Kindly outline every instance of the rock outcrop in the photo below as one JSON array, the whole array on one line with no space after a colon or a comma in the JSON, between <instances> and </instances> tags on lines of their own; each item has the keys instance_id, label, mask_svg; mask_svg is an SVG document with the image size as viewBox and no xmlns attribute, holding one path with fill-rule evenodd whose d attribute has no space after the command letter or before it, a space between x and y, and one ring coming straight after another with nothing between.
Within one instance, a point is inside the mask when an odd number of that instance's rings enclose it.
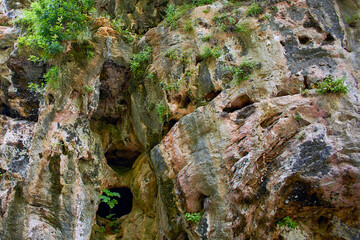
<instances>
[{"instance_id":1,"label":"rock outcrop","mask_svg":"<svg viewBox=\"0 0 360 240\"><path fill-rule=\"evenodd\" d=\"M182 13L172 19L164 18L170 7L191 2L173 1L112 1L97 1L95 5L100 16L93 21L88 42L93 50L91 58L84 53L83 45L73 42L68 44L65 61L61 64L61 81L58 87L35 92L27 88L31 82L40 84L52 63L28 61L31 50L15 45L20 30L8 19L18 16L29 3L4 1L0 22L0 239L274 239L360 239L360 170L359 166L360 148L360 103L359 20L360 2L350 0L338 1L322 0L266 1L251 6L251 1L207 1L192 1L194 5L177 8ZM345 83L348 93L320 93L319 89L324 79ZM134 55L148 48L149 60L141 63L139 72L133 72ZM106 196L106 189L120 194L113 209L99 197ZM117 29L114 21L119 21L132 32ZM256 5L259 12L249 11Z\"/></svg>"}]
</instances>

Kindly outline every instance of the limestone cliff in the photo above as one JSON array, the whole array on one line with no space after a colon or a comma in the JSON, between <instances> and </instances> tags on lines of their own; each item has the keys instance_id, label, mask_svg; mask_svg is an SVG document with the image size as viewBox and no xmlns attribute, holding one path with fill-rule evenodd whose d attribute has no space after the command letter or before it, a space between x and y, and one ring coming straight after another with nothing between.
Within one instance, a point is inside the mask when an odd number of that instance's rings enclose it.
<instances>
[{"instance_id":1,"label":"limestone cliff","mask_svg":"<svg viewBox=\"0 0 360 240\"><path fill-rule=\"evenodd\" d=\"M68 41L64 56L59 64L61 80L56 87L36 91L28 87L30 83L40 84L51 67L52 61L30 61L34 50L17 44L17 39L22 33L12 19L21 18L23 10L29 7L30 1L3 0L0 10L0 165L0 239L65 239L245 239L360 239L360 72L360 2L356 0L297 0L235 1L104 0L95 2L96 14L88 31L88 44L91 48L91 57L80 43ZM118 203L112 208L99 196L106 196L106 189L119 193Z\"/></svg>"}]
</instances>

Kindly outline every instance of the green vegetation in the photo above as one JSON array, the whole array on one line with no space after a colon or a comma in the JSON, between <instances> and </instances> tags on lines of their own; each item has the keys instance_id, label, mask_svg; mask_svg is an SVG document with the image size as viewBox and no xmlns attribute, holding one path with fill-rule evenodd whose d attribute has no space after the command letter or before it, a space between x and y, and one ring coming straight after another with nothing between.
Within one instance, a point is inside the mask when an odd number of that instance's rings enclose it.
<instances>
[{"instance_id":1,"label":"green vegetation","mask_svg":"<svg viewBox=\"0 0 360 240\"><path fill-rule=\"evenodd\" d=\"M272 14L274 15L279 11L278 7L274 6L271 6L270 9Z\"/></svg>"},{"instance_id":2,"label":"green vegetation","mask_svg":"<svg viewBox=\"0 0 360 240\"><path fill-rule=\"evenodd\" d=\"M211 11L209 9L205 9L204 11L203 9L203 13L207 14L208 13Z\"/></svg>"},{"instance_id":3,"label":"green vegetation","mask_svg":"<svg viewBox=\"0 0 360 240\"><path fill-rule=\"evenodd\" d=\"M109 227L111 228L112 232L116 234L119 233L120 230L119 227L121 223L120 218L114 218L114 215L116 214L109 214L109 215L105 217L109 220L111 221L108 224Z\"/></svg>"},{"instance_id":4,"label":"green vegetation","mask_svg":"<svg viewBox=\"0 0 360 240\"><path fill-rule=\"evenodd\" d=\"M257 15L261 14L262 10L259 4L255 3L252 3L248 9L247 10L247 15L250 16L259 16Z\"/></svg>"},{"instance_id":5,"label":"green vegetation","mask_svg":"<svg viewBox=\"0 0 360 240\"><path fill-rule=\"evenodd\" d=\"M148 74L148 78L152 81L154 81L154 73L152 72Z\"/></svg>"},{"instance_id":6,"label":"green vegetation","mask_svg":"<svg viewBox=\"0 0 360 240\"><path fill-rule=\"evenodd\" d=\"M345 77L341 78L333 79L335 78L331 75L329 75L320 83L318 84L317 88L317 92L319 92L323 94L330 93L348 93L349 91L348 86L346 86L345 81Z\"/></svg>"},{"instance_id":7,"label":"green vegetation","mask_svg":"<svg viewBox=\"0 0 360 240\"><path fill-rule=\"evenodd\" d=\"M162 78L162 81L160 83L161 88L166 91L178 91L179 87L178 83L166 83Z\"/></svg>"},{"instance_id":8,"label":"green vegetation","mask_svg":"<svg viewBox=\"0 0 360 240\"><path fill-rule=\"evenodd\" d=\"M217 0L193 0L192 4L195 6L199 6L211 4Z\"/></svg>"},{"instance_id":9,"label":"green vegetation","mask_svg":"<svg viewBox=\"0 0 360 240\"><path fill-rule=\"evenodd\" d=\"M120 222L120 218L114 218L115 214L111 214L111 213L105 217L109 220L111 221L106 224L106 226L107 224L110 228L103 226L99 226L99 228L95 231L101 234L105 233L105 232L107 229L112 231L112 232L116 234L119 233L120 229L119 228ZM104 194L98 197L101 199L101 202L106 203L112 210L118 203L118 201L113 197L117 197L120 198L120 194L117 192L111 192L110 190L106 189L102 189Z\"/></svg>"},{"instance_id":10,"label":"green vegetation","mask_svg":"<svg viewBox=\"0 0 360 240\"><path fill-rule=\"evenodd\" d=\"M199 212L197 213L185 213L185 217L186 221L191 222L199 223L198 222L200 221L201 217L201 213Z\"/></svg>"},{"instance_id":11,"label":"green vegetation","mask_svg":"<svg viewBox=\"0 0 360 240\"><path fill-rule=\"evenodd\" d=\"M86 86L84 88L87 93L91 93L94 92L95 89L94 86L89 87L91 86L88 85L84 85Z\"/></svg>"},{"instance_id":12,"label":"green vegetation","mask_svg":"<svg viewBox=\"0 0 360 240\"><path fill-rule=\"evenodd\" d=\"M63 53L66 48L66 43L70 41L76 41L78 37L87 27L89 23L89 19L88 15L93 9L94 2L91 0L68 0L64 1L56 0L37 0L31 4L30 9L24 11L24 17L17 20L16 22L26 34L19 38L18 43L20 46L25 45L39 52L42 59L48 60L54 58Z\"/></svg>"},{"instance_id":13,"label":"green vegetation","mask_svg":"<svg viewBox=\"0 0 360 240\"><path fill-rule=\"evenodd\" d=\"M236 25L236 32L240 34L240 36L249 36L251 34L252 30L249 23L245 22L247 23L244 23Z\"/></svg>"},{"instance_id":14,"label":"green vegetation","mask_svg":"<svg viewBox=\"0 0 360 240\"><path fill-rule=\"evenodd\" d=\"M220 57L222 53L220 48L219 46L215 48L209 46L205 46L204 51L201 55L200 53L200 58L204 60L214 58L216 59Z\"/></svg>"},{"instance_id":15,"label":"green vegetation","mask_svg":"<svg viewBox=\"0 0 360 240\"><path fill-rule=\"evenodd\" d=\"M208 35L206 35L201 38L203 40L201 41L208 42L214 37L210 34Z\"/></svg>"},{"instance_id":16,"label":"green vegetation","mask_svg":"<svg viewBox=\"0 0 360 240\"><path fill-rule=\"evenodd\" d=\"M168 106L162 103L158 103L156 106L157 111L158 115L159 118L162 123L164 123L164 122L169 120L170 114L170 110Z\"/></svg>"},{"instance_id":17,"label":"green vegetation","mask_svg":"<svg viewBox=\"0 0 360 240\"><path fill-rule=\"evenodd\" d=\"M360 15L358 14L352 17L348 16L345 16L345 20L350 26L351 27L356 27L357 22L360 18Z\"/></svg>"},{"instance_id":18,"label":"green vegetation","mask_svg":"<svg viewBox=\"0 0 360 240\"><path fill-rule=\"evenodd\" d=\"M132 56L132 59L130 67L132 73L133 72L136 76L140 76L144 73L145 69L144 65L146 65L149 63L151 56L151 52L152 50L150 46L146 46L141 52Z\"/></svg>"},{"instance_id":19,"label":"green vegetation","mask_svg":"<svg viewBox=\"0 0 360 240\"><path fill-rule=\"evenodd\" d=\"M294 229L296 228L298 224L297 222L292 220L289 216L285 217L284 217L281 222L280 220L278 223L279 228L280 227L285 226L289 228Z\"/></svg>"},{"instance_id":20,"label":"green vegetation","mask_svg":"<svg viewBox=\"0 0 360 240\"><path fill-rule=\"evenodd\" d=\"M171 60L176 61L180 61L181 63L188 64L190 63L190 57L192 53L192 49L190 49L187 51L184 50L184 48L180 49L182 50L174 49L169 49L166 54L165 56L169 57Z\"/></svg>"},{"instance_id":21,"label":"green vegetation","mask_svg":"<svg viewBox=\"0 0 360 240\"><path fill-rule=\"evenodd\" d=\"M303 96L307 96L309 94L309 90L307 89L301 89L299 90L301 95Z\"/></svg>"},{"instance_id":22,"label":"green vegetation","mask_svg":"<svg viewBox=\"0 0 360 240\"><path fill-rule=\"evenodd\" d=\"M178 28L178 22L179 20L186 11L195 7L204 5L211 4L217 0L193 0L191 4L187 4L181 5L177 7L173 4L170 4L166 10L165 8L165 14L166 14L164 19L165 21L165 26L170 26L172 30L174 30ZM209 10L204 10L204 14L205 13L209 12Z\"/></svg>"},{"instance_id":23,"label":"green vegetation","mask_svg":"<svg viewBox=\"0 0 360 240\"><path fill-rule=\"evenodd\" d=\"M255 68L258 68L258 64L254 61L243 61L240 66L236 67L233 67L229 69L232 72L233 76L233 81L237 84L238 84L243 81L248 79L248 78L251 74Z\"/></svg>"},{"instance_id":24,"label":"green vegetation","mask_svg":"<svg viewBox=\"0 0 360 240\"><path fill-rule=\"evenodd\" d=\"M219 28L223 31L227 31L227 32L231 31L235 28L235 24L237 21L237 19L236 19L230 15L224 13L221 15L216 14L213 19L213 20Z\"/></svg>"},{"instance_id":25,"label":"green vegetation","mask_svg":"<svg viewBox=\"0 0 360 240\"><path fill-rule=\"evenodd\" d=\"M28 87L29 87L30 91L37 93L42 94L45 92L45 86L48 85L49 87L54 89L58 87L59 86L60 76L60 70L58 67L54 66L50 68L48 72L43 75L44 81L44 82L39 85L39 84L34 83L30 83ZM44 83L45 81L45 85Z\"/></svg>"},{"instance_id":26,"label":"green vegetation","mask_svg":"<svg viewBox=\"0 0 360 240\"><path fill-rule=\"evenodd\" d=\"M129 43L132 43L134 41L134 37L132 35L131 31L128 30L123 22L121 18L119 18L111 22L112 24L113 29L119 33L123 39Z\"/></svg>"},{"instance_id":27,"label":"green vegetation","mask_svg":"<svg viewBox=\"0 0 360 240\"><path fill-rule=\"evenodd\" d=\"M186 70L184 74L184 77L188 77L186 78L193 76L193 71L195 70Z\"/></svg>"},{"instance_id":28,"label":"green vegetation","mask_svg":"<svg viewBox=\"0 0 360 240\"><path fill-rule=\"evenodd\" d=\"M297 136L296 134L296 138L299 140L301 140L305 138L305 132L300 132Z\"/></svg>"},{"instance_id":29,"label":"green vegetation","mask_svg":"<svg viewBox=\"0 0 360 240\"><path fill-rule=\"evenodd\" d=\"M39 94L44 94L45 92L45 84L43 83L39 84L41 85L34 83L30 83L28 86L29 90L32 92Z\"/></svg>"},{"instance_id":30,"label":"green vegetation","mask_svg":"<svg viewBox=\"0 0 360 240\"><path fill-rule=\"evenodd\" d=\"M58 87L59 82L60 78L60 69L58 67L54 66L50 68L48 72L44 74L44 80L46 84L50 86L50 88L54 88Z\"/></svg>"},{"instance_id":31,"label":"green vegetation","mask_svg":"<svg viewBox=\"0 0 360 240\"><path fill-rule=\"evenodd\" d=\"M193 7L193 6L188 4L186 5L182 5L176 8L175 5L172 4L171 3L165 11L166 14L165 19L165 26L170 26L172 30L173 30L177 29L178 25L178 22L181 17L185 12Z\"/></svg>"},{"instance_id":32,"label":"green vegetation","mask_svg":"<svg viewBox=\"0 0 360 240\"><path fill-rule=\"evenodd\" d=\"M100 200L105 203L110 207L110 209L114 208L115 205L118 204L118 201L112 197L119 197L120 199L120 194L116 192L111 192L111 191L107 189L103 189L103 193L106 195L103 195L99 196Z\"/></svg>"},{"instance_id":33,"label":"green vegetation","mask_svg":"<svg viewBox=\"0 0 360 240\"><path fill-rule=\"evenodd\" d=\"M270 16L267 14L265 14L265 16L263 18L264 21L270 21Z\"/></svg>"},{"instance_id":34,"label":"green vegetation","mask_svg":"<svg viewBox=\"0 0 360 240\"><path fill-rule=\"evenodd\" d=\"M27 59L33 62L34 63L40 62L43 60L41 58L33 55L29 55L31 56Z\"/></svg>"},{"instance_id":35,"label":"green vegetation","mask_svg":"<svg viewBox=\"0 0 360 240\"><path fill-rule=\"evenodd\" d=\"M56 0L35 0L31 5L29 9L24 11L23 17L16 19L15 23L21 28L22 32L21 36L18 40L19 49L25 46L38 53L38 56L30 55L29 60L35 63L42 61L55 62L60 63L66 49L71 45L72 50L64 58L84 59L88 60L94 56L94 47L88 42L91 38L90 25L91 20L90 15L92 15L94 10L94 4L93 0L68 0L64 1ZM46 85L50 88L58 88L60 81L60 70L58 66L52 66L47 73L43 75L44 82L40 84L32 83L29 84L29 89L34 92L44 94Z\"/></svg>"},{"instance_id":36,"label":"green vegetation","mask_svg":"<svg viewBox=\"0 0 360 240\"><path fill-rule=\"evenodd\" d=\"M177 49L168 49L167 54L166 52L166 56L168 56L171 60L175 61L179 59L179 53Z\"/></svg>"},{"instance_id":37,"label":"green vegetation","mask_svg":"<svg viewBox=\"0 0 360 240\"><path fill-rule=\"evenodd\" d=\"M296 114L295 116L294 114L294 119L298 121L302 120L302 116L300 114Z\"/></svg>"},{"instance_id":38,"label":"green vegetation","mask_svg":"<svg viewBox=\"0 0 360 240\"><path fill-rule=\"evenodd\" d=\"M96 233L97 232L101 234L105 233L105 229L106 230L104 226L98 226L100 227L96 229Z\"/></svg>"},{"instance_id":39,"label":"green vegetation","mask_svg":"<svg viewBox=\"0 0 360 240\"><path fill-rule=\"evenodd\" d=\"M194 30L194 21L191 17L190 19L188 19L185 23L184 27L185 31L190 32Z\"/></svg>"}]
</instances>

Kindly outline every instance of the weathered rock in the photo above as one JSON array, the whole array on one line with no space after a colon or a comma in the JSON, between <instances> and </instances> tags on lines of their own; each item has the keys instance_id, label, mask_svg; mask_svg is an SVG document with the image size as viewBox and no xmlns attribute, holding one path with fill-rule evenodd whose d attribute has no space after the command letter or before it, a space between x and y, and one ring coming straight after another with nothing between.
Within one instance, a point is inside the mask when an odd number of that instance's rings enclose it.
<instances>
[{"instance_id":1,"label":"weathered rock","mask_svg":"<svg viewBox=\"0 0 360 240\"><path fill-rule=\"evenodd\" d=\"M13 48L17 32L8 22L0 28L0 189L0 239L264 239L358 239L360 235L359 134L360 124L358 42L358 22L348 23L346 17L357 13L360 5L353 1L332 2L327 0L263 1L261 14L254 18L246 13L251 1L241 1L243 5L219 1L185 11L173 29L164 22L160 22L169 3L179 4L183 1L112 1L97 1L98 14L106 13L137 33L146 33L141 39L135 35L135 43L130 43L113 28L113 23L104 17L96 18L91 28L91 39L87 41L94 49L92 58L84 55L84 43L69 42L61 68L61 81L56 89L47 89L40 99L27 89L30 82L41 83L43 74L52 66L28 61L30 50ZM346 94L320 94L315 89L320 81L330 75L336 79L344 77L350 91ZM152 49L149 62L141 66L144 72L137 76L130 70L132 54L140 52L148 44ZM121 192L118 205L112 209L98 198L106 189ZM286 216L299 224L295 229L278 225ZM27 4L6 1L6 11L10 12ZM185 213L200 213L200 221L186 221ZM246 34L238 26L246 26Z\"/></svg>"},{"instance_id":2,"label":"weathered rock","mask_svg":"<svg viewBox=\"0 0 360 240\"><path fill-rule=\"evenodd\" d=\"M165 9L169 3L174 3L178 5L192 2L189 0L177 0L173 1L165 0L157 0L153 1L141 0L107 0L105 1L97 2L96 7L100 13L104 13L109 15L113 19L120 20L127 28L131 29L140 34L144 34L146 31L160 23L160 22L165 15Z\"/></svg>"},{"instance_id":3,"label":"weathered rock","mask_svg":"<svg viewBox=\"0 0 360 240\"><path fill-rule=\"evenodd\" d=\"M349 55L343 47L344 31L335 6L325 1L326 7L318 9L315 2L298 1L290 6L287 2L277 4L279 11L269 22L254 22L252 38L247 44L246 58L260 60L262 66L250 80L223 92L209 104L182 118L151 152L152 165L156 174L159 187L159 200L158 209L162 236L172 240L186 232L188 239L276 239L281 237L288 239L323 239L331 238L348 239L357 238L359 233L358 223L360 219L358 211L359 186L354 179L359 179L358 163L352 156L358 150L356 133L359 126L356 121L359 104L357 100L358 90L355 86L357 80L351 76L359 77L357 65L351 65ZM294 94L301 89L308 88L317 79L325 78L329 74L341 76L346 73L352 89L348 96L338 95L323 96L311 91L311 96L306 98ZM287 216L298 222L300 226L295 230L278 228L277 223ZM184 214L199 212L203 215L198 224L186 223ZM346 125L351 126L350 132L342 131ZM344 182L351 185L345 191Z\"/></svg>"}]
</instances>

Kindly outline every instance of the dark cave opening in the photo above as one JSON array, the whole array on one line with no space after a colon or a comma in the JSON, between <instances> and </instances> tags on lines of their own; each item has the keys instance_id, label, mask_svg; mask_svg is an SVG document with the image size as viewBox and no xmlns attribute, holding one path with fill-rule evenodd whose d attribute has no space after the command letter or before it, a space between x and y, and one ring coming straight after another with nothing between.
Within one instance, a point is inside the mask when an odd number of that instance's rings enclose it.
<instances>
[{"instance_id":1,"label":"dark cave opening","mask_svg":"<svg viewBox=\"0 0 360 240\"><path fill-rule=\"evenodd\" d=\"M304 45L309 43L310 41L309 37L305 36L302 36L298 37L300 43Z\"/></svg>"},{"instance_id":2,"label":"dark cave opening","mask_svg":"<svg viewBox=\"0 0 360 240\"><path fill-rule=\"evenodd\" d=\"M97 211L97 215L105 219L108 215L113 214L112 218L119 218L130 213L132 210L132 203L133 195L130 189L125 187L121 187L123 188L117 188L107 189L112 192L116 192L120 194L120 198L118 197L110 197L112 201L112 199L116 199L118 203L114 205L115 206L111 209L107 203L103 202L100 203ZM107 196L104 192L102 195Z\"/></svg>"},{"instance_id":3,"label":"dark cave opening","mask_svg":"<svg viewBox=\"0 0 360 240\"><path fill-rule=\"evenodd\" d=\"M105 155L107 162L108 165L113 168L124 168L131 169L132 166L141 153L141 152L133 150L132 150L113 149L106 152Z\"/></svg>"}]
</instances>

